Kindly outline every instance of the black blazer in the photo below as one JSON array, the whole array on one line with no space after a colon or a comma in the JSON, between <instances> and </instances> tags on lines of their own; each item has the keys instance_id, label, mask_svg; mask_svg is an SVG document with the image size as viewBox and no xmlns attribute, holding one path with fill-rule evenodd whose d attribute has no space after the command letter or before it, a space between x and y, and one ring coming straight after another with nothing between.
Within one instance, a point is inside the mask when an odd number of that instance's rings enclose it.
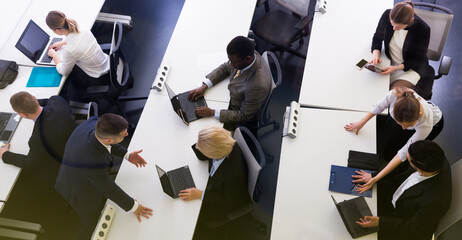
<instances>
[{"instance_id":1,"label":"black blazer","mask_svg":"<svg viewBox=\"0 0 462 240\"><path fill-rule=\"evenodd\" d=\"M95 126L97 118L93 117L83 123L77 127L69 139L66 145L63 161L58 176L55 187L58 192L64 197L79 215L82 218L98 213L99 207L103 205L107 198L109 198L126 211L130 210L134 204L134 199L127 195L114 181L109 174L111 168L113 164L113 157L118 156L123 157L127 151L122 145L112 145L111 153L99 142L95 136Z\"/></svg>"},{"instance_id":2,"label":"black blazer","mask_svg":"<svg viewBox=\"0 0 462 240\"><path fill-rule=\"evenodd\" d=\"M36 121L30 138L28 143L29 147L29 151L27 155L18 154L7 151L3 156L3 161L8 164L12 164L21 168L23 168L23 172L32 174L34 180L43 181L48 185L53 187L60 167L60 163L64 153L65 144L75 128L75 123L71 117L71 112L68 104L61 96L52 96L44 106L42 112Z\"/></svg>"},{"instance_id":3,"label":"black blazer","mask_svg":"<svg viewBox=\"0 0 462 240\"><path fill-rule=\"evenodd\" d=\"M430 28L421 18L416 15L414 19L414 23L409 27L407 28L408 32L403 47L404 71L411 69L417 72L421 77L427 74L428 60L427 53L430 37ZM394 32L393 27L391 24L389 17L391 9L387 9L383 14L379 21L376 31L373 37L371 51L376 50L382 50L382 42L384 42L386 56L391 60L391 56L389 50L389 44Z\"/></svg>"},{"instance_id":4,"label":"black blazer","mask_svg":"<svg viewBox=\"0 0 462 240\"><path fill-rule=\"evenodd\" d=\"M399 239L414 240L432 240L432 235L436 230L438 222L445 214L449 208L452 196L452 192L451 171L449 163L445 161L442 171L437 175L419 183L406 190L397 201L393 216L387 217L380 217L379 224L380 232L387 237L386 239L401 240Z\"/></svg>"},{"instance_id":5,"label":"black blazer","mask_svg":"<svg viewBox=\"0 0 462 240\"><path fill-rule=\"evenodd\" d=\"M251 204L250 196L248 192L247 175L241 150L237 144L235 144L231 153L223 161L212 177L209 176L203 199L200 215L200 221L209 221L226 219L227 215L247 204ZM198 151L195 151L197 157L201 160L205 160L209 161L209 174L212 166L212 160L207 158ZM194 145L192 149L196 149Z\"/></svg>"}]
</instances>

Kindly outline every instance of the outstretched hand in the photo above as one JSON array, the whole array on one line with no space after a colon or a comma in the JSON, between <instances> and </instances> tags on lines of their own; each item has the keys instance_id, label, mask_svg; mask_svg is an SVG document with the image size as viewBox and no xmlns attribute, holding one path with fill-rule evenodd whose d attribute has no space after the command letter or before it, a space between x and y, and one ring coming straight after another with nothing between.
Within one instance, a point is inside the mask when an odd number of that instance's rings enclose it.
<instances>
[{"instance_id":1,"label":"outstretched hand","mask_svg":"<svg viewBox=\"0 0 462 240\"><path fill-rule=\"evenodd\" d=\"M9 151L10 145L10 143L6 144L5 146L1 146L0 149L0 158L2 158L3 154L7 151Z\"/></svg>"},{"instance_id":2,"label":"outstretched hand","mask_svg":"<svg viewBox=\"0 0 462 240\"><path fill-rule=\"evenodd\" d=\"M379 224L379 217L377 216L365 216L364 218L360 218L358 222L357 220L356 223L360 226L364 228L365 227L377 227Z\"/></svg>"},{"instance_id":3,"label":"outstretched hand","mask_svg":"<svg viewBox=\"0 0 462 240\"><path fill-rule=\"evenodd\" d=\"M364 125L365 124L361 122L363 121L360 121L351 123L345 125L344 128L347 131L355 131L355 133L357 136L360 130Z\"/></svg>"},{"instance_id":4,"label":"outstretched hand","mask_svg":"<svg viewBox=\"0 0 462 240\"><path fill-rule=\"evenodd\" d=\"M146 167L144 166L148 163L138 154L141 153L143 151L142 148L141 150L132 152L129 154L129 158L128 161L135 165L137 166L135 167Z\"/></svg>"},{"instance_id":5,"label":"outstretched hand","mask_svg":"<svg viewBox=\"0 0 462 240\"><path fill-rule=\"evenodd\" d=\"M144 205L139 204L138 207L133 213L137 218L140 223L141 221L141 216L147 219L149 219L153 214L153 210L149 208L142 206Z\"/></svg>"}]
</instances>

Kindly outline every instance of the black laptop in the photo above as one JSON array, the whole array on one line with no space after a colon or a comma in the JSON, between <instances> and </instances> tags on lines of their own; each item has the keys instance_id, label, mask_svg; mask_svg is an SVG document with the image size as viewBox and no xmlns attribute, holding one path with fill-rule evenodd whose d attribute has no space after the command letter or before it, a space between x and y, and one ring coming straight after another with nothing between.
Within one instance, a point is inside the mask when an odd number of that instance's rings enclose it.
<instances>
[{"instance_id":1,"label":"black laptop","mask_svg":"<svg viewBox=\"0 0 462 240\"><path fill-rule=\"evenodd\" d=\"M0 147L5 145L9 143L13 135L13 134L17 127L21 119L21 118L18 114L14 113L0 112Z\"/></svg>"},{"instance_id":2,"label":"black laptop","mask_svg":"<svg viewBox=\"0 0 462 240\"><path fill-rule=\"evenodd\" d=\"M335 204L347 230L353 238L356 238L370 234L378 231L378 227L374 227L364 228L358 225L355 221L360 221L360 218L364 218L366 216L372 216L372 213L365 200L364 197L358 197L351 199L338 203L337 202L331 194L331 196Z\"/></svg>"},{"instance_id":3,"label":"black laptop","mask_svg":"<svg viewBox=\"0 0 462 240\"><path fill-rule=\"evenodd\" d=\"M205 99L202 97L196 100L192 101L191 102L188 98L189 91L179 94L175 94L171 88L166 84L165 85L174 110L180 117L187 126L190 122L196 120L200 118L195 113L195 111L198 107L207 106Z\"/></svg>"},{"instance_id":4,"label":"black laptop","mask_svg":"<svg viewBox=\"0 0 462 240\"><path fill-rule=\"evenodd\" d=\"M32 20L30 20L15 46L18 50L28 57L31 61L37 64L48 65L55 65L52 58L47 55L49 46L56 42L62 41L64 39L58 37L52 38L41 28Z\"/></svg>"},{"instance_id":5,"label":"black laptop","mask_svg":"<svg viewBox=\"0 0 462 240\"><path fill-rule=\"evenodd\" d=\"M163 190L165 193L173 198L178 198L180 191L185 189L192 188L196 188L189 168L187 165L167 172L166 173L163 169L156 165L157 170Z\"/></svg>"}]
</instances>

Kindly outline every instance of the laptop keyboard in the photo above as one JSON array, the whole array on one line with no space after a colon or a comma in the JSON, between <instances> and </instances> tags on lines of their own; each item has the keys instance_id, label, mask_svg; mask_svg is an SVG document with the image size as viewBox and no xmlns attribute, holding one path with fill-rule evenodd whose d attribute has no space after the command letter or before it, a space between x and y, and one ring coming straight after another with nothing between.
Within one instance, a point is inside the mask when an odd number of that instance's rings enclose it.
<instances>
[{"instance_id":1,"label":"laptop keyboard","mask_svg":"<svg viewBox=\"0 0 462 240\"><path fill-rule=\"evenodd\" d=\"M360 233L365 232L368 230L366 229L361 227L355 222L361 220L359 219L364 217L365 216L361 216L360 212L358 208L358 207L354 201L348 201L344 202L344 208L352 223L353 231L356 233Z\"/></svg>"},{"instance_id":2,"label":"laptop keyboard","mask_svg":"<svg viewBox=\"0 0 462 240\"><path fill-rule=\"evenodd\" d=\"M53 38L51 42L49 44L46 49L46 53L45 53L40 61L40 62L45 63L51 63L51 62L53 58L49 56L48 56L47 52L48 54L48 48L53 44L57 42L59 42L63 40L63 38Z\"/></svg>"},{"instance_id":3,"label":"laptop keyboard","mask_svg":"<svg viewBox=\"0 0 462 240\"><path fill-rule=\"evenodd\" d=\"M185 112L188 120L191 121L197 119L197 117L195 114L196 107L197 108L203 106L207 106L204 104L204 100L202 98L197 100L198 101L189 101L187 97L189 93L190 92L184 92L186 93L179 94L178 97L179 101L183 111Z\"/></svg>"},{"instance_id":4,"label":"laptop keyboard","mask_svg":"<svg viewBox=\"0 0 462 240\"><path fill-rule=\"evenodd\" d=\"M0 116L0 133L2 133L5 129L11 116L11 113L1 113Z\"/></svg>"},{"instance_id":5,"label":"laptop keyboard","mask_svg":"<svg viewBox=\"0 0 462 240\"><path fill-rule=\"evenodd\" d=\"M180 191L188 188L188 186L185 180L185 178L182 171L173 171L168 173L169 177L174 188L174 190L176 190Z\"/></svg>"}]
</instances>

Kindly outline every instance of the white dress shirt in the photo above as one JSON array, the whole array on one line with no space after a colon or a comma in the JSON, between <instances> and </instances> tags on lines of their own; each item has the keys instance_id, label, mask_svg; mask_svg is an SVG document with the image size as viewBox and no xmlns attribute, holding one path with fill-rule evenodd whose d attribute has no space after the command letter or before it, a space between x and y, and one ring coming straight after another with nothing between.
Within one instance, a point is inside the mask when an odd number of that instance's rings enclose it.
<instances>
[{"instance_id":1,"label":"white dress shirt","mask_svg":"<svg viewBox=\"0 0 462 240\"><path fill-rule=\"evenodd\" d=\"M68 43L59 50L61 61L56 67L58 72L63 75L69 74L75 65L82 69L89 77L98 78L109 71L110 64L108 55L104 53L91 32L86 29L79 29L80 33L70 33L65 40Z\"/></svg>"},{"instance_id":2,"label":"white dress shirt","mask_svg":"<svg viewBox=\"0 0 462 240\"><path fill-rule=\"evenodd\" d=\"M396 207L396 203L397 201L406 190L417 184L421 182L437 175L437 174L427 177L423 176L422 177L418 171L416 171L407 178L398 188L395 192L392 199L392 203L394 207Z\"/></svg>"}]
</instances>

